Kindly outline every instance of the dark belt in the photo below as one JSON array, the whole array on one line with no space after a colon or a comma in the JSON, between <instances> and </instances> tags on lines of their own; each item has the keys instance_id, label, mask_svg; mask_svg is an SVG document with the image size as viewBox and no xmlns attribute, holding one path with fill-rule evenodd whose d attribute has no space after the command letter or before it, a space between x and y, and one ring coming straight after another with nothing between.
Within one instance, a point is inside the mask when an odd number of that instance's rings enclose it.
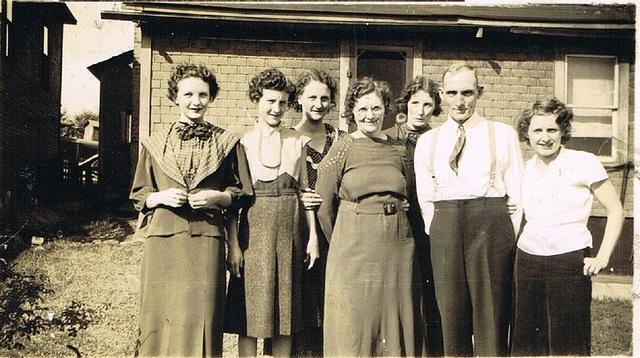
<instances>
[{"instance_id":1,"label":"dark belt","mask_svg":"<svg viewBox=\"0 0 640 358\"><path fill-rule=\"evenodd\" d=\"M255 196L268 197L275 197L289 195L297 195L299 191L298 189L288 188L274 188L272 189L254 189L254 192Z\"/></svg>"},{"instance_id":2,"label":"dark belt","mask_svg":"<svg viewBox=\"0 0 640 358\"><path fill-rule=\"evenodd\" d=\"M479 207L488 206L506 206L506 197L480 197L482 198L464 199L456 200L452 200L434 201L434 208L438 209L447 208Z\"/></svg>"},{"instance_id":3,"label":"dark belt","mask_svg":"<svg viewBox=\"0 0 640 358\"><path fill-rule=\"evenodd\" d=\"M400 200L390 200L386 202L353 202L344 200L340 202L340 207L344 207L357 213L368 214L376 214L393 215L403 210L402 201Z\"/></svg>"}]
</instances>

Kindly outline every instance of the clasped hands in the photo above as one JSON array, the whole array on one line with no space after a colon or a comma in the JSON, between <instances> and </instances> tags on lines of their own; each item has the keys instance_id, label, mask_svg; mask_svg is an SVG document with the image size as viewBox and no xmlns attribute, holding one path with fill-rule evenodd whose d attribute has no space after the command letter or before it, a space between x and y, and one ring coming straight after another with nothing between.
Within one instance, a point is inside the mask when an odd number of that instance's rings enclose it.
<instances>
[{"instance_id":1,"label":"clasped hands","mask_svg":"<svg viewBox=\"0 0 640 358\"><path fill-rule=\"evenodd\" d=\"M177 208L188 204L192 208L195 210L204 209L221 209L221 204L231 195L228 193L223 191L213 190L200 190L196 192L187 193L185 190L177 188L172 188L150 194L147 198L146 203L147 207L152 208L162 205Z\"/></svg>"}]
</instances>

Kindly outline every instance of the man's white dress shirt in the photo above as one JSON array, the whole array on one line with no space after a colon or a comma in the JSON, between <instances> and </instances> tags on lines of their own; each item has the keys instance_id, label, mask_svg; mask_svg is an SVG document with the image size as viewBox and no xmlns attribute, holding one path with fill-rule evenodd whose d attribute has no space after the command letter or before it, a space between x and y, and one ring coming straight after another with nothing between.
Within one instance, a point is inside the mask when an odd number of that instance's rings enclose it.
<instances>
[{"instance_id":1,"label":"man's white dress shirt","mask_svg":"<svg viewBox=\"0 0 640 358\"><path fill-rule=\"evenodd\" d=\"M414 159L417 193L425 226L425 230L428 235L433 217L435 201L470 199L485 197L508 197L508 203L516 206L516 211L511 217L516 235L520 226L522 216L521 197L520 189L523 171L523 160L516 132L511 126L498 122L492 122L495 129L495 143L489 143L489 121L475 112L464 124L466 135L466 142L458 166L458 175L450 168L449 159L457 139L458 123L449 117L441 126L422 135L417 142ZM490 182L491 167L490 148L495 144L496 165L493 186ZM437 138L436 147L432 148L434 132Z\"/></svg>"}]
</instances>

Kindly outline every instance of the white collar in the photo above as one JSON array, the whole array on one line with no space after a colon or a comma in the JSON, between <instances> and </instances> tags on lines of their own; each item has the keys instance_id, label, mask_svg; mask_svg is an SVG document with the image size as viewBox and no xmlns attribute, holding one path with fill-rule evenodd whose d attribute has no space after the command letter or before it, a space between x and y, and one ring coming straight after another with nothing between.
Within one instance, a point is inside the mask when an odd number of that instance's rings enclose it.
<instances>
[{"instance_id":1,"label":"white collar","mask_svg":"<svg viewBox=\"0 0 640 358\"><path fill-rule=\"evenodd\" d=\"M474 127L485 119L476 112L474 112L462 125L467 129ZM459 124L449 115L448 116L447 121L444 123L448 126L451 126L457 128Z\"/></svg>"}]
</instances>

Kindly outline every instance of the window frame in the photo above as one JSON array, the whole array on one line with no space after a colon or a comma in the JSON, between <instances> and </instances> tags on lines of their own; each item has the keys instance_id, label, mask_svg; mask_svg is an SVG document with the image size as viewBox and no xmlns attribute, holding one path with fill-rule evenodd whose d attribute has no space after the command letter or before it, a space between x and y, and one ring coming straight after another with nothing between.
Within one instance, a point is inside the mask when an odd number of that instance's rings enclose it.
<instances>
[{"instance_id":1,"label":"window frame","mask_svg":"<svg viewBox=\"0 0 640 358\"><path fill-rule=\"evenodd\" d=\"M582 126L582 123L574 121L572 137L579 138L591 137L596 138L611 138L611 155L596 155L603 164L614 165L626 162L628 158L629 138L628 132L629 110L629 64L620 60L619 56L607 54L567 53L556 58L555 65L555 96L560 99L570 108L584 110L596 110L611 111L611 125L607 135L602 135L602 128L609 125ZM614 59L614 82L613 105L609 106L596 106L588 107L571 104L567 102L568 92L568 74L570 58L585 58L596 59L601 58Z\"/></svg>"}]
</instances>

